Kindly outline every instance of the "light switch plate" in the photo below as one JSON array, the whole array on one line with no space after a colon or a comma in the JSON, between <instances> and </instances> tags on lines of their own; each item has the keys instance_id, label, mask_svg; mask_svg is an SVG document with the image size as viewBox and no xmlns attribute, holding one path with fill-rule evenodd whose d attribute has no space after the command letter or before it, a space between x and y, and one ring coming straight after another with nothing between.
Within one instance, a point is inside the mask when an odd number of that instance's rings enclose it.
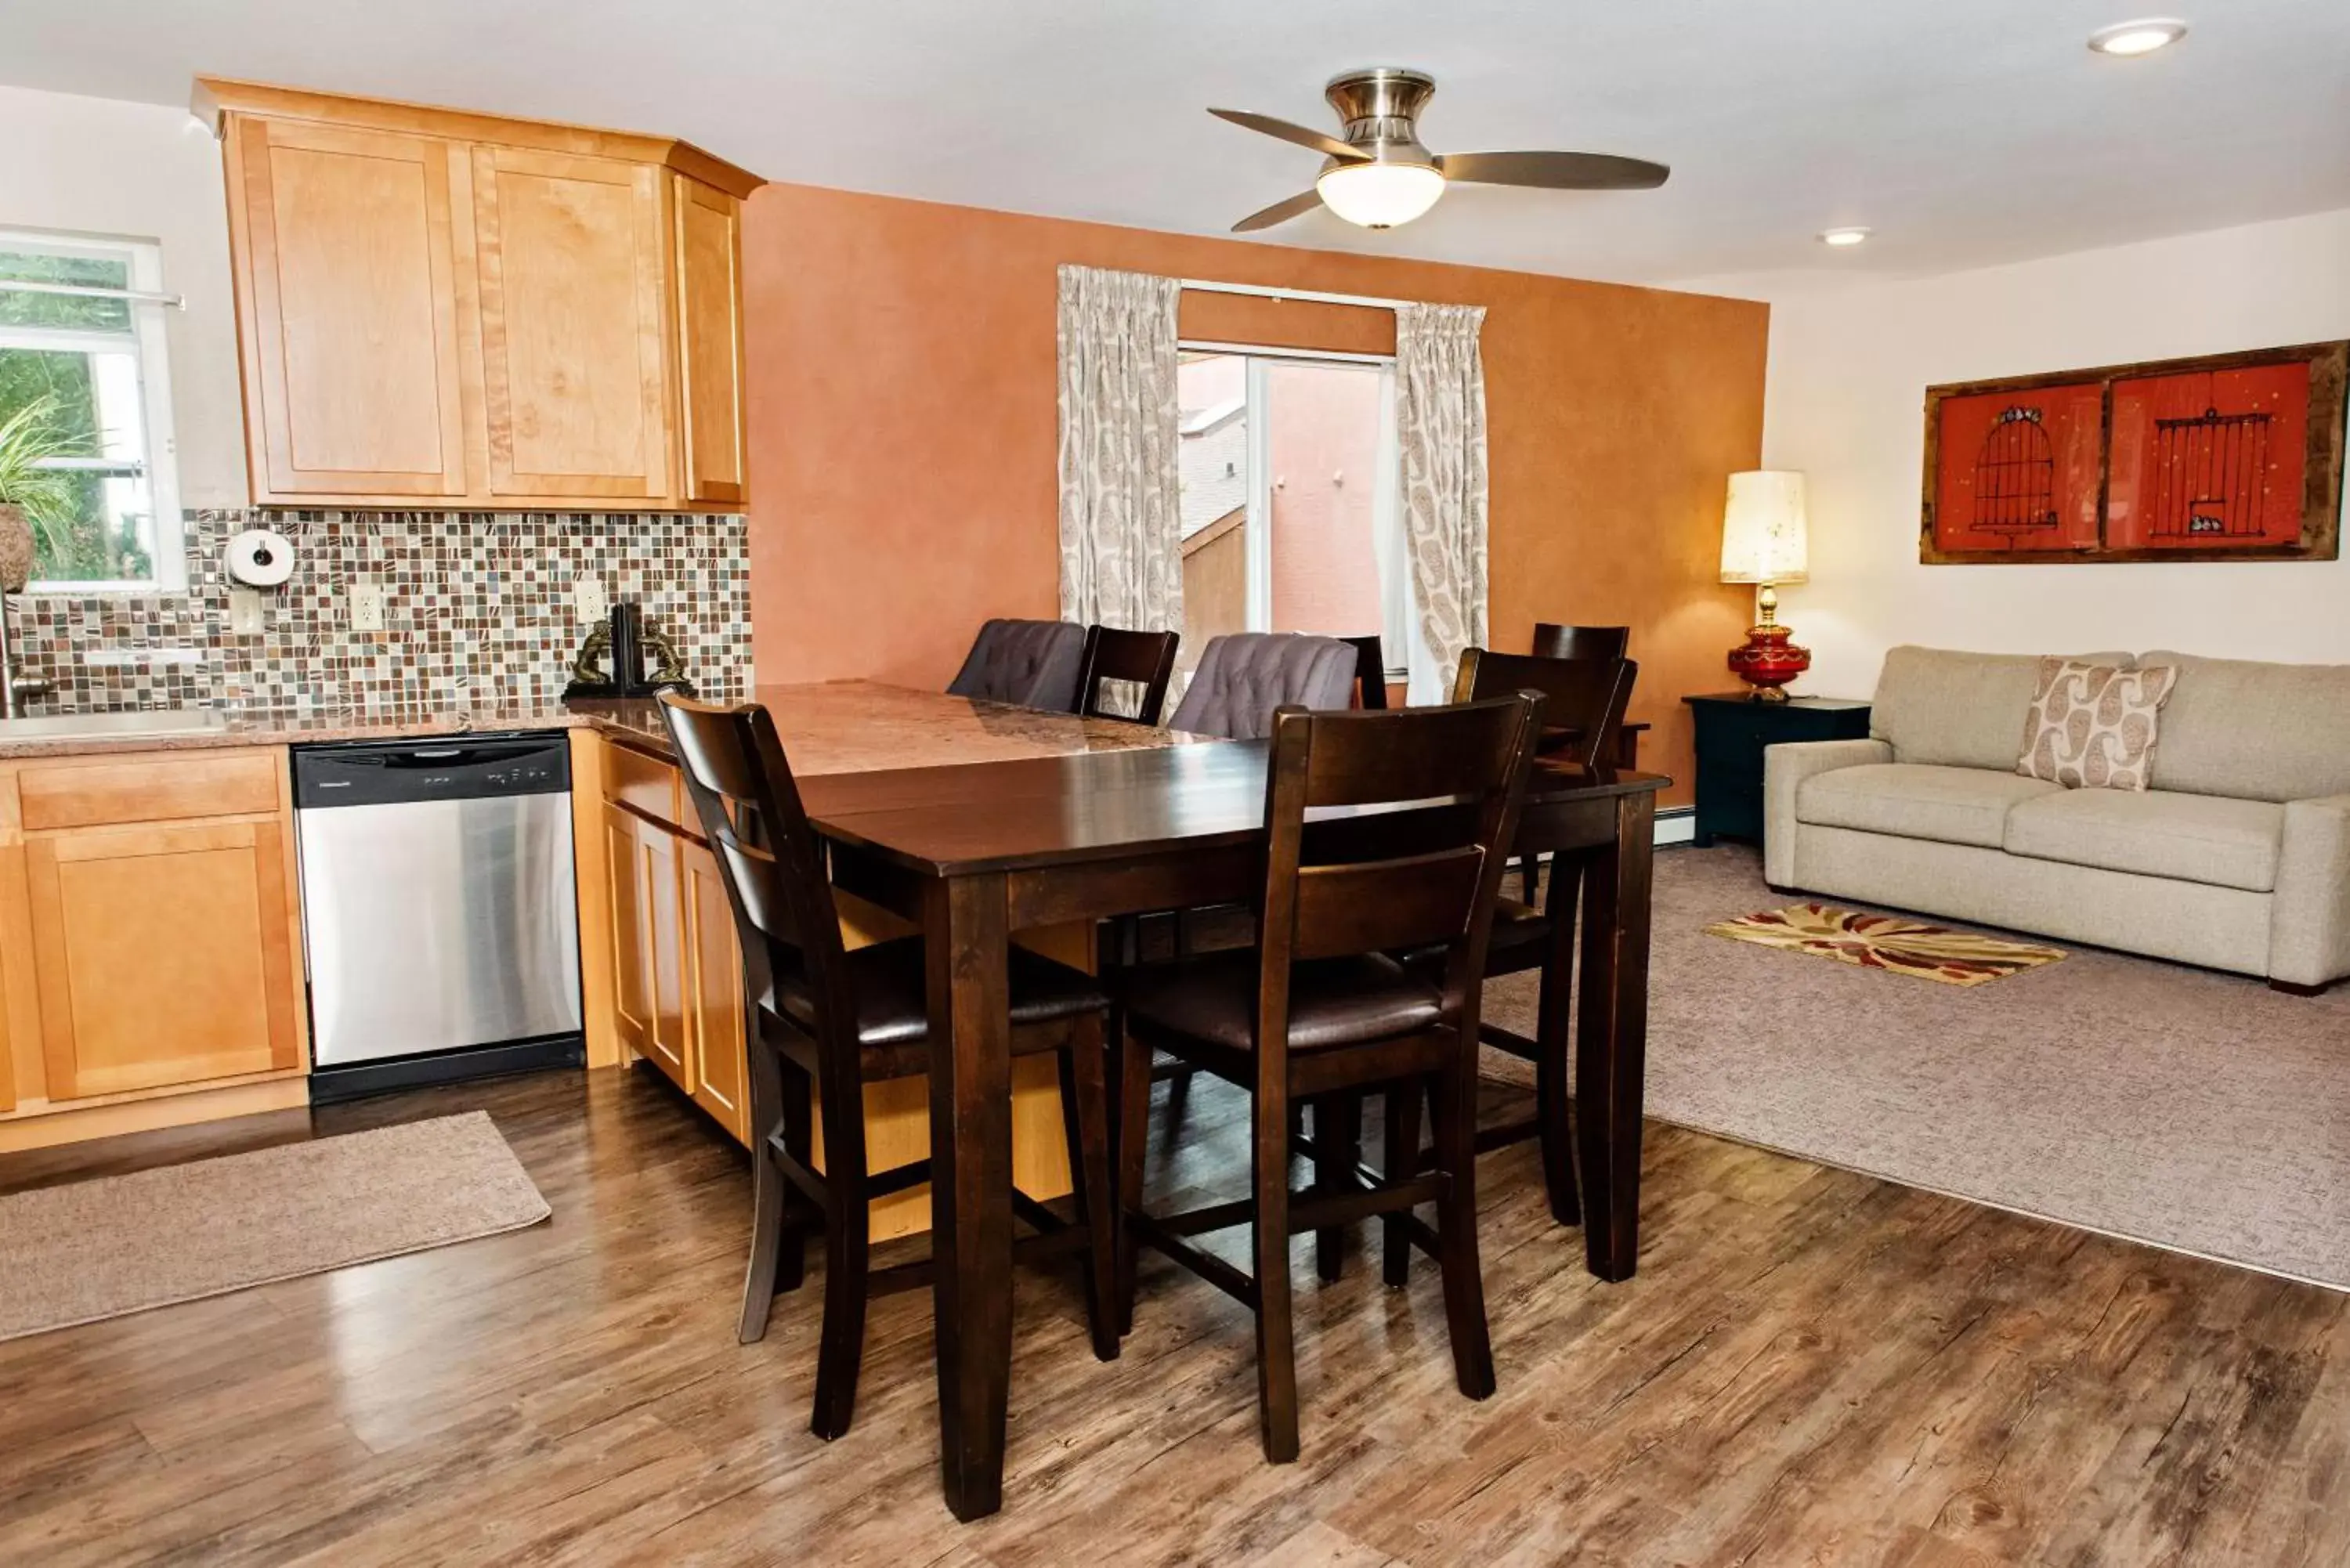
<instances>
[{"instance_id":1,"label":"light switch plate","mask_svg":"<svg viewBox=\"0 0 2350 1568\"><path fill-rule=\"evenodd\" d=\"M351 586L349 598L350 628L361 632L380 632L385 628L385 596L382 587L371 579L355 579Z\"/></svg>"},{"instance_id":2,"label":"light switch plate","mask_svg":"<svg viewBox=\"0 0 2350 1568\"><path fill-rule=\"evenodd\" d=\"M601 578L588 576L575 578L572 595L577 619L583 624L598 622L607 618L609 613L609 599Z\"/></svg>"},{"instance_id":3,"label":"light switch plate","mask_svg":"<svg viewBox=\"0 0 2350 1568\"><path fill-rule=\"evenodd\" d=\"M261 591L248 587L232 587L229 591L229 629L233 635L260 635L264 629Z\"/></svg>"}]
</instances>

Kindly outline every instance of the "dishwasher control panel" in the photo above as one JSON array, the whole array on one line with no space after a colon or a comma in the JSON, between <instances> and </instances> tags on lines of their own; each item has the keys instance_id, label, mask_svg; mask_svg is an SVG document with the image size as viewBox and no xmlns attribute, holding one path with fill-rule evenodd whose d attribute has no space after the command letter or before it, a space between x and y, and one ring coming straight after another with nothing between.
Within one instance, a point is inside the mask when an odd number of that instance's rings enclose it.
<instances>
[{"instance_id":1,"label":"dishwasher control panel","mask_svg":"<svg viewBox=\"0 0 2350 1568\"><path fill-rule=\"evenodd\" d=\"M518 734L451 736L393 742L328 743L296 748L293 763L296 804L298 810L567 793L570 786L567 738L560 732Z\"/></svg>"}]
</instances>

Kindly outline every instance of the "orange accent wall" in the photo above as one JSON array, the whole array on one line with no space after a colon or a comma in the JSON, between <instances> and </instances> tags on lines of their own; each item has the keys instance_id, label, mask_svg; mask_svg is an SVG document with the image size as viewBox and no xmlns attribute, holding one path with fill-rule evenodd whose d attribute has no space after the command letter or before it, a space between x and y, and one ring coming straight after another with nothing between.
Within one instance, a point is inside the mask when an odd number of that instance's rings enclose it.
<instances>
[{"instance_id":1,"label":"orange accent wall","mask_svg":"<svg viewBox=\"0 0 2350 1568\"><path fill-rule=\"evenodd\" d=\"M1495 647L1525 648L1535 619L1630 624L1641 672L1632 715L1657 725L1643 760L1683 782L1667 799L1687 800L1691 762L1684 694L1733 685L1721 661L1749 620L1749 593L1715 582L1725 475L1759 465L1768 311L1762 304L1523 274L1158 233L789 185L767 185L748 202L744 224L745 307L753 479L749 564L757 680L768 683L858 676L934 687L951 679L979 623L992 615L1050 618L1057 613L1056 267L1068 263L1228 281L1485 306L1490 493L1490 619ZM1330 348L1391 349L1388 312L1192 294L1182 304L1186 336Z\"/></svg>"}]
</instances>

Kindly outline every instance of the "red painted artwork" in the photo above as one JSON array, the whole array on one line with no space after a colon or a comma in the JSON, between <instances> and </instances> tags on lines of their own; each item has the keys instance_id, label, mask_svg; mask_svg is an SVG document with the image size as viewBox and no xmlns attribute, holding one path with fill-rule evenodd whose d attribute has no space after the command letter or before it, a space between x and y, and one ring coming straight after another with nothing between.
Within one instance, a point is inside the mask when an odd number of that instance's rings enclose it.
<instances>
[{"instance_id":1,"label":"red painted artwork","mask_svg":"<svg viewBox=\"0 0 2350 1568\"><path fill-rule=\"evenodd\" d=\"M2025 390L1987 392L1945 399L1939 407L1939 448L1944 455L1936 493L1936 542L1943 551L2066 552L2095 548L2099 542L2099 500L2103 387L2095 380Z\"/></svg>"},{"instance_id":2,"label":"red painted artwork","mask_svg":"<svg viewBox=\"0 0 2350 1568\"><path fill-rule=\"evenodd\" d=\"M2333 560L2339 555L2346 395L2350 395L2350 342L2335 342L1929 388L1919 559L1928 564L2106 562L2250 559Z\"/></svg>"},{"instance_id":3,"label":"red painted artwork","mask_svg":"<svg viewBox=\"0 0 2350 1568\"><path fill-rule=\"evenodd\" d=\"M2312 368L2305 362L2122 379L2114 384L2106 538L2114 547L2129 549L2262 548L2293 545L2302 530Z\"/></svg>"}]
</instances>

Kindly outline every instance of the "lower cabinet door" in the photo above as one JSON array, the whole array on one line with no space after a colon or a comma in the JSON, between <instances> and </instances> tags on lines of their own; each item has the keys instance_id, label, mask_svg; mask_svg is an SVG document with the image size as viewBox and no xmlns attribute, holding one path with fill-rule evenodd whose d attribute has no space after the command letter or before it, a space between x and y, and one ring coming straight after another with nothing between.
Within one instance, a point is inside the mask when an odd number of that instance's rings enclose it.
<instances>
[{"instance_id":1,"label":"lower cabinet door","mask_svg":"<svg viewBox=\"0 0 2350 1568\"><path fill-rule=\"evenodd\" d=\"M681 880L687 937L685 978L695 1069L692 1093L696 1102L740 1142L750 1142L743 976L738 938L720 867L708 848L688 840L681 845Z\"/></svg>"},{"instance_id":2,"label":"lower cabinet door","mask_svg":"<svg viewBox=\"0 0 2350 1568\"><path fill-rule=\"evenodd\" d=\"M25 850L47 1089L51 1099L84 1098L296 1067L302 1060L285 827L278 823L249 821L68 832L29 838Z\"/></svg>"},{"instance_id":3,"label":"lower cabinet door","mask_svg":"<svg viewBox=\"0 0 2350 1568\"><path fill-rule=\"evenodd\" d=\"M684 930L679 866L680 839L664 829L609 804L605 810L613 903L612 922L619 1033L630 1049L648 1059L691 1094L694 1083L683 988Z\"/></svg>"}]
</instances>

